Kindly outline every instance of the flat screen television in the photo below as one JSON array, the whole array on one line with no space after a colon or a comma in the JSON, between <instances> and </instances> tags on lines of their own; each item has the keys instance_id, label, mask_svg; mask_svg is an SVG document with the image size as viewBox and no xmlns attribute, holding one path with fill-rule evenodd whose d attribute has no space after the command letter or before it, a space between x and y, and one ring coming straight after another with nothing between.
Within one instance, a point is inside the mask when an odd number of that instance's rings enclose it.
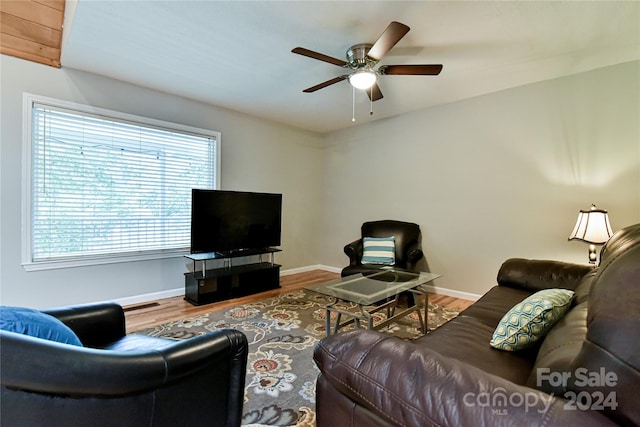
<instances>
[{"instance_id":1,"label":"flat screen television","mask_svg":"<svg viewBox=\"0 0 640 427\"><path fill-rule=\"evenodd\" d=\"M229 253L237 251L263 249L281 245L281 224L282 194L193 189L192 194L191 227L191 253Z\"/></svg>"}]
</instances>

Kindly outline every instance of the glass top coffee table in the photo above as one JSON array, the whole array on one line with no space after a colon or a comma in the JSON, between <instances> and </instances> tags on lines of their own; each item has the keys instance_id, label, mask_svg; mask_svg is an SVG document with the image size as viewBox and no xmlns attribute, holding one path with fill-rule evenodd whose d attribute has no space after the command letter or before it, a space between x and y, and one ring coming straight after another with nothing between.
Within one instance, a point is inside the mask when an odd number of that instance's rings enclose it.
<instances>
[{"instance_id":1,"label":"glass top coffee table","mask_svg":"<svg viewBox=\"0 0 640 427\"><path fill-rule=\"evenodd\" d=\"M336 313L336 322L333 328L335 334L344 326L354 323L356 328L361 328L361 322L365 321L369 330L383 328L397 319L417 311L423 335L427 329L428 294L419 287L441 276L440 274L422 272L416 273L388 268L372 274L365 275L359 274L308 287L305 289L333 297L334 301L326 305L326 333L328 337L332 333L331 312ZM406 291L425 296L423 306L416 298L414 305L395 314L395 312L400 294ZM345 301L357 304L358 308L356 312L348 311L336 306L339 301ZM372 313L387 309L387 317L384 321L374 324ZM349 316L349 320L341 322L342 315Z\"/></svg>"}]
</instances>

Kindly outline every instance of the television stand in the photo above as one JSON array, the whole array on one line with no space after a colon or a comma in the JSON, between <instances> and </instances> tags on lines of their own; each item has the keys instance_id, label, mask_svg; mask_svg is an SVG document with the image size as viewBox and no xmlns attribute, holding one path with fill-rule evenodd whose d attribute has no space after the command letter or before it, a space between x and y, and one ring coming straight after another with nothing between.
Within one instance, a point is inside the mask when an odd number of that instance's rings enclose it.
<instances>
[{"instance_id":1,"label":"television stand","mask_svg":"<svg viewBox=\"0 0 640 427\"><path fill-rule=\"evenodd\" d=\"M184 299L194 305L202 305L279 288L279 271L281 266L275 263L275 253L282 251L277 248L263 248L261 249L247 249L238 251L190 254L184 256L193 261L193 271L185 273L185 295ZM259 255L259 262L234 266L233 259L239 257L254 256ZM207 269L206 260L223 260L223 268ZM263 261L263 255L269 255L269 261Z\"/></svg>"}]
</instances>

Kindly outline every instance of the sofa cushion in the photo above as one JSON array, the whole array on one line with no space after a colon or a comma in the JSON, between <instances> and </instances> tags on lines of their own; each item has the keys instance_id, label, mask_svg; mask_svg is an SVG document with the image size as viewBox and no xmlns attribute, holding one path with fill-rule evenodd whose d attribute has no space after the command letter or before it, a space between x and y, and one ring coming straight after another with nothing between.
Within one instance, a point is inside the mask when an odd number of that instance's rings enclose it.
<instances>
[{"instance_id":1,"label":"sofa cushion","mask_svg":"<svg viewBox=\"0 0 640 427\"><path fill-rule=\"evenodd\" d=\"M568 310L575 292L564 289L546 289L537 292L516 305L503 316L494 332L490 343L492 347L502 350L515 351L530 347L547 333L550 329Z\"/></svg>"},{"instance_id":2,"label":"sofa cushion","mask_svg":"<svg viewBox=\"0 0 640 427\"><path fill-rule=\"evenodd\" d=\"M574 290L583 276L594 268L589 265L576 264L564 262L547 260L533 260L518 258L511 258L504 262L499 270L497 277L497 281L500 286L514 287L528 290L532 292L544 289L553 288L560 288Z\"/></svg>"},{"instance_id":3,"label":"sofa cushion","mask_svg":"<svg viewBox=\"0 0 640 427\"><path fill-rule=\"evenodd\" d=\"M19 307L2 306L0 309L0 329L7 331L49 340L79 346L83 346L79 339L71 329L59 320L54 317L34 309Z\"/></svg>"},{"instance_id":4,"label":"sofa cushion","mask_svg":"<svg viewBox=\"0 0 640 427\"><path fill-rule=\"evenodd\" d=\"M486 325L474 318L461 314L444 325L424 336L414 341L417 345L437 352L447 358L463 362L487 372L521 385L525 384L534 363L537 347L517 352L505 352L492 348L488 343L493 333L494 327Z\"/></svg>"},{"instance_id":5,"label":"sofa cushion","mask_svg":"<svg viewBox=\"0 0 640 427\"><path fill-rule=\"evenodd\" d=\"M533 368L527 381L527 385L549 393L563 395L566 390L567 383L559 380L559 375L571 374L571 366L581 349L587 333L587 323L588 303L584 302L574 307L564 316L558 322L548 333L542 342Z\"/></svg>"},{"instance_id":6,"label":"sofa cushion","mask_svg":"<svg viewBox=\"0 0 640 427\"><path fill-rule=\"evenodd\" d=\"M123 352L155 350L159 350L170 347L176 342L172 340L158 337L154 337L133 333L134 334L127 335L114 342L102 347L102 349Z\"/></svg>"},{"instance_id":7,"label":"sofa cushion","mask_svg":"<svg viewBox=\"0 0 640 427\"><path fill-rule=\"evenodd\" d=\"M365 237L363 239L363 249L362 264L380 264L391 265L395 264L395 236L381 238Z\"/></svg>"},{"instance_id":8,"label":"sofa cushion","mask_svg":"<svg viewBox=\"0 0 640 427\"><path fill-rule=\"evenodd\" d=\"M506 312L516 304L520 302L533 293L526 290L502 286L494 286L472 305L462 312L461 315L472 317L476 319L480 322L488 326L493 330Z\"/></svg>"},{"instance_id":9,"label":"sofa cushion","mask_svg":"<svg viewBox=\"0 0 640 427\"><path fill-rule=\"evenodd\" d=\"M594 269L581 278L579 283L575 290L574 307L587 301L589 296L594 278L598 272L598 269Z\"/></svg>"}]
</instances>

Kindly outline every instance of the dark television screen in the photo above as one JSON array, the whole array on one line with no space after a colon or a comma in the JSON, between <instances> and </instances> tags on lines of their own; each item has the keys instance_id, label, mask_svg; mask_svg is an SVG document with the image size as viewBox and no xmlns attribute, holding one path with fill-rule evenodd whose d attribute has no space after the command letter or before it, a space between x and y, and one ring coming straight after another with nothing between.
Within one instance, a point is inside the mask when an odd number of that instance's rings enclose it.
<instances>
[{"instance_id":1,"label":"dark television screen","mask_svg":"<svg viewBox=\"0 0 640 427\"><path fill-rule=\"evenodd\" d=\"M260 249L281 245L281 224L282 194L192 189L191 231L191 253L228 252L237 250Z\"/></svg>"}]
</instances>

